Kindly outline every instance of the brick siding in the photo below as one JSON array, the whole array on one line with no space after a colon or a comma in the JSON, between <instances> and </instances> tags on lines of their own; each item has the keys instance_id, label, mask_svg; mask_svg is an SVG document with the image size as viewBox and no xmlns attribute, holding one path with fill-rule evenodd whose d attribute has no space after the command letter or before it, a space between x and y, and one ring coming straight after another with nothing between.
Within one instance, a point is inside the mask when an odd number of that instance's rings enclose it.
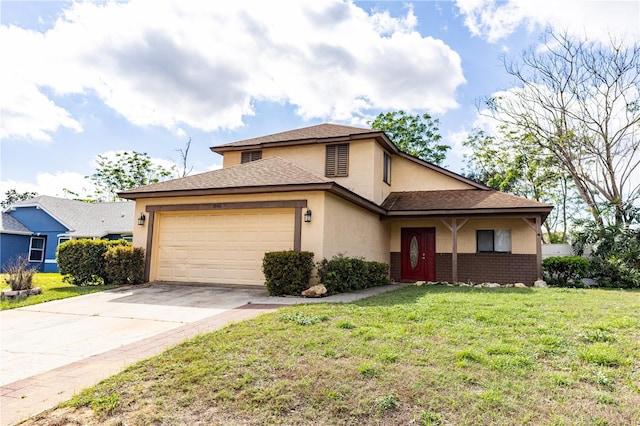
<instances>
[{"instance_id":1,"label":"brick siding","mask_svg":"<svg viewBox=\"0 0 640 426\"><path fill-rule=\"evenodd\" d=\"M458 255L458 280L462 282L471 281L475 283L490 282L496 282L502 284L520 282L531 285L537 278L536 254L529 254L481 253L463 253ZM452 277L451 258L451 253L436 253L436 280L441 281L451 281ZM401 281L401 254L397 252L390 252L390 274L392 280Z\"/></svg>"}]
</instances>

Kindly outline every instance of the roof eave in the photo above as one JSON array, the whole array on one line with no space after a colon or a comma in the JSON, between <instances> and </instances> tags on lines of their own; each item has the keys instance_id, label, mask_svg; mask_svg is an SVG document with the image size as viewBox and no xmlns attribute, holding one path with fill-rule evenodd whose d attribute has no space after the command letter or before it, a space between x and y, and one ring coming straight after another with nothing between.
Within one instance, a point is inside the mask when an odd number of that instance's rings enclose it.
<instances>
[{"instance_id":1,"label":"roof eave","mask_svg":"<svg viewBox=\"0 0 640 426\"><path fill-rule=\"evenodd\" d=\"M441 218L454 216L465 217L494 217L497 215L502 217L507 216L515 216L520 217L524 216L541 215L544 222L553 207L523 207L521 208L499 208L453 209L416 210L397 210L387 211L386 217L390 219L424 217Z\"/></svg>"},{"instance_id":2,"label":"roof eave","mask_svg":"<svg viewBox=\"0 0 640 426\"><path fill-rule=\"evenodd\" d=\"M324 144L344 142L359 140L373 139L392 152L397 154L399 150L382 131L374 131L369 133L363 133L321 138L310 138L290 140L286 141L268 142L234 146L216 146L210 147L210 150L221 155L225 152L253 150L268 148L318 144Z\"/></svg>"},{"instance_id":3,"label":"roof eave","mask_svg":"<svg viewBox=\"0 0 640 426\"><path fill-rule=\"evenodd\" d=\"M252 186L216 188L174 190L146 192L122 192L117 194L122 198L134 200L141 198L154 198L173 197L194 196L217 195L249 194L300 191L311 190L328 190L332 184L330 181L325 183L290 184L280 185Z\"/></svg>"}]
</instances>

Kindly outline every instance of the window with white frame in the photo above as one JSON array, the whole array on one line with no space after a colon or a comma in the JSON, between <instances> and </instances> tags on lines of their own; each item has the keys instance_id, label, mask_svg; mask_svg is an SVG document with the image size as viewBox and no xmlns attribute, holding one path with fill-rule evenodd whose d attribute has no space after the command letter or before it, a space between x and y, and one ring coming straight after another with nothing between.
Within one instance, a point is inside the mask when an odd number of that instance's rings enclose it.
<instances>
[{"instance_id":1,"label":"window with white frame","mask_svg":"<svg viewBox=\"0 0 640 426\"><path fill-rule=\"evenodd\" d=\"M495 229L493 230L477 230L477 252L481 253L484 252L511 253L511 238L510 229Z\"/></svg>"},{"instance_id":2,"label":"window with white frame","mask_svg":"<svg viewBox=\"0 0 640 426\"><path fill-rule=\"evenodd\" d=\"M45 240L47 240L43 237L31 237L30 245L29 260L31 262L41 262L44 260Z\"/></svg>"}]
</instances>

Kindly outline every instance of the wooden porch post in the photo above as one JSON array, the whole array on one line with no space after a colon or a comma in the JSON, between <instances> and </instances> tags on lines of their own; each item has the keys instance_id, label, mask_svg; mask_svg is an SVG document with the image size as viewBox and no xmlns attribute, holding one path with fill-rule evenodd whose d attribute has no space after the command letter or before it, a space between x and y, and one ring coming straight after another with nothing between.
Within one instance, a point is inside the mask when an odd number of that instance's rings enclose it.
<instances>
[{"instance_id":1,"label":"wooden porch post","mask_svg":"<svg viewBox=\"0 0 640 426\"><path fill-rule=\"evenodd\" d=\"M452 222L450 226L448 222L442 219L441 218L441 222L451 231L452 235L452 283L456 283L458 280L458 261L457 238L457 233L466 223L469 219L464 219L458 226L457 222L457 218L452 218Z\"/></svg>"},{"instance_id":2,"label":"wooden porch post","mask_svg":"<svg viewBox=\"0 0 640 426\"><path fill-rule=\"evenodd\" d=\"M535 221L533 225L528 218L521 218L527 225L535 231L536 235L536 267L537 279L540 280L542 279L542 243L541 222L542 224L541 216L537 215L539 216L535 216Z\"/></svg>"},{"instance_id":3,"label":"wooden porch post","mask_svg":"<svg viewBox=\"0 0 640 426\"><path fill-rule=\"evenodd\" d=\"M537 276L538 280L542 280L542 247L541 224L541 217L536 215L535 220L536 242L536 254L537 272Z\"/></svg>"}]
</instances>

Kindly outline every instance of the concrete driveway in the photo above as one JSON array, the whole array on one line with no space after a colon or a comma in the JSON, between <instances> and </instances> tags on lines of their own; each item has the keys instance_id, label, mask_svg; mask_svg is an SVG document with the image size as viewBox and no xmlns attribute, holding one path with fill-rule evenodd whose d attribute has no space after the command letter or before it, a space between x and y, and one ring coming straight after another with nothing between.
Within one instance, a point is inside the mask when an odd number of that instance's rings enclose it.
<instances>
[{"instance_id":1,"label":"concrete driveway","mask_svg":"<svg viewBox=\"0 0 640 426\"><path fill-rule=\"evenodd\" d=\"M256 289L174 284L154 284L122 288L0 312L1 344L0 387L0 426L14 424L68 399L76 393L125 368L131 364L154 355L195 335L219 329L232 322L241 321L289 304L323 302L349 302L400 287L396 285L368 289L357 292L318 299L308 299L285 297L268 297L265 288Z\"/></svg>"}]
</instances>

